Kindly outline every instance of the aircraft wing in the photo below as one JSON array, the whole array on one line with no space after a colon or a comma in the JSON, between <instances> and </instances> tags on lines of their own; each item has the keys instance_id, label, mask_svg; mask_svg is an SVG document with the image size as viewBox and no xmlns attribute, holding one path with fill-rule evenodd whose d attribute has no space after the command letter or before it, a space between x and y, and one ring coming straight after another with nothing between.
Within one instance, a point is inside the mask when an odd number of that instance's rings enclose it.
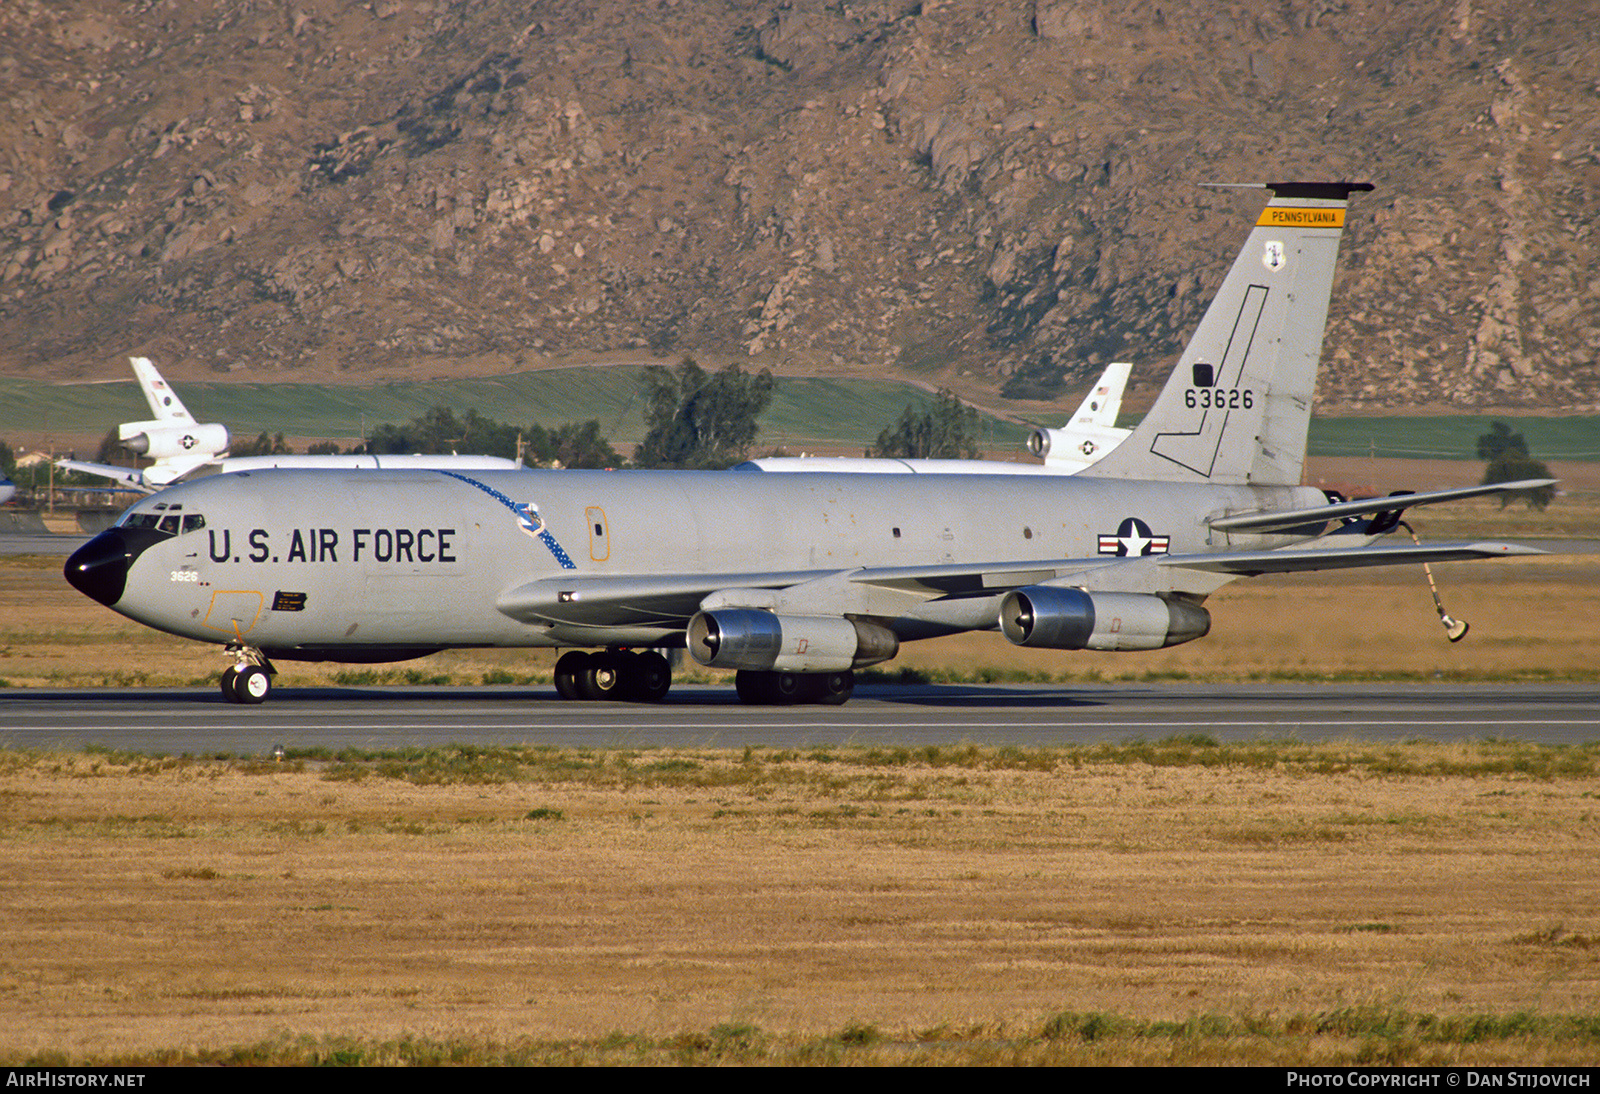
<instances>
[{"instance_id":1,"label":"aircraft wing","mask_svg":"<svg viewBox=\"0 0 1600 1094\"><path fill-rule=\"evenodd\" d=\"M901 567L877 567L836 570L619 576L567 574L538 579L507 590L497 600L498 611L525 623L559 623L586 626L680 626L712 596L749 606L784 594L812 614L841 614L862 608L856 601L863 593L842 591L842 586L870 586L922 600L996 595L1015 588L1107 566L1107 558ZM813 586L816 596L809 596L806 586Z\"/></svg>"},{"instance_id":2,"label":"aircraft wing","mask_svg":"<svg viewBox=\"0 0 1600 1094\"><path fill-rule=\"evenodd\" d=\"M775 573L727 573L611 576L598 574L551 576L509 589L498 598L496 608L505 615L526 623L554 622L581 625L680 625L697 611L702 600L716 591L731 589L778 589L830 576L837 571L794 572Z\"/></svg>"},{"instance_id":3,"label":"aircraft wing","mask_svg":"<svg viewBox=\"0 0 1600 1094\"><path fill-rule=\"evenodd\" d=\"M841 586L866 586L918 601L992 597L1021 587L1070 580L1091 590L1129 591L1145 584L1152 566L1234 576L1535 555L1547 553L1535 548L1495 542L1455 542L1425 545L1337 546L1111 559L1106 557L803 571L620 576L571 574L542 578L507 590L497 601L498 611L523 622L597 626L680 627L712 597L728 603L769 607L767 600L785 599L792 610L824 616L862 610L870 600L868 591L841 592ZM806 594L808 585L816 587L815 599Z\"/></svg>"},{"instance_id":4,"label":"aircraft wing","mask_svg":"<svg viewBox=\"0 0 1600 1094\"><path fill-rule=\"evenodd\" d=\"M1486 495L1515 493L1552 485L1560 481L1555 479L1534 479L1420 493L1402 492L1382 497L1357 500L1304 509L1269 511L1231 515L1207 521L1210 527L1220 531L1266 532L1295 528L1345 517L1381 513L1398 513L1407 508Z\"/></svg>"},{"instance_id":5,"label":"aircraft wing","mask_svg":"<svg viewBox=\"0 0 1600 1094\"><path fill-rule=\"evenodd\" d=\"M116 483L149 493L155 492L155 488L147 482L142 470L73 460L56 460L56 466L66 470L88 474L112 480Z\"/></svg>"},{"instance_id":6,"label":"aircraft wing","mask_svg":"<svg viewBox=\"0 0 1600 1094\"><path fill-rule=\"evenodd\" d=\"M1069 577L1082 579L1086 589L1125 589L1131 572L1155 566L1241 576L1275 573L1543 555L1546 551L1521 545L1493 542L1452 542L1345 547L1328 538L1328 546L1139 557L1062 559L984 564L948 564L935 566L859 569L848 574L850 582L954 596L988 595Z\"/></svg>"},{"instance_id":7,"label":"aircraft wing","mask_svg":"<svg viewBox=\"0 0 1600 1094\"><path fill-rule=\"evenodd\" d=\"M1536 548L1499 542L1444 542L1424 545L1404 544L1357 547L1336 546L1167 556L1160 561L1162 566L1241 576L1308 571L1539 555L1548 553Z\"/></svg>"}]
</instances>

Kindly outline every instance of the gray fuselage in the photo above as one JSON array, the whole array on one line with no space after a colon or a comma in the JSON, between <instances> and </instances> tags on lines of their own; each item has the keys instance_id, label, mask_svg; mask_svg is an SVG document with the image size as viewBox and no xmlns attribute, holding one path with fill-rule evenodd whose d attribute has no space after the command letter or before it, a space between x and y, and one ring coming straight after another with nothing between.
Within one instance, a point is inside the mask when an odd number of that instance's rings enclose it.
<instances>
[{"instance_id":1,"label":"gray fuselage","mask_svg":"<svg viewBox=\"0 0 1600 1094\"><path fill-rule=\"evenodd\" d=\"M177 535L147 535L126 565L125 582L108 606L151 627L201 641L250 644L286 656L377 661L452 646L676 645L695 601L726 584L760 584L760 575L823 575L851 570L1040 561L1116 559L1121 554L1201 553L1241 546L1269 548L1303 536L1228 537L1209 531L1204 520L1230 512L1317 504L1323 495L1312 489L1203 486L1064 478L531 470L503 472L277 470L218 476L170 488L131 507L118 528L158 530L163 520ZM655 579L683 577L689 601L648 618L622 611L569 626L530 609L512 612L503 601L512 590L602 579ZM936 606L897 627L904 639L994 622L994 606L967 598L942 626ZM1222 581L1177 591L1201 597Z\"/></svg>"}]
</instances>

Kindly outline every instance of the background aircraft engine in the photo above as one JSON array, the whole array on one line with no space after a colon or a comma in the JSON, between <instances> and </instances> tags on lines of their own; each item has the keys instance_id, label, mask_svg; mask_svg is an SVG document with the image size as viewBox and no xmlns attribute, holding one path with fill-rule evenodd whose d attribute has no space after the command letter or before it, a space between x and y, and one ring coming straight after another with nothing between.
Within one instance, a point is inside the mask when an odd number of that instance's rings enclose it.
<instances>
[{"instance_id":1,"label":"background aircraft engine","mask_svg":"<svg viewBox=\"0 0 1600 1094\"><path fill-rule=\"evenodd\" d=\"M1155 649L1184 643L1204 636L1210 629L1210 615L1204 607L1180 600L1169 600L1150 594L1088 593L1075 587L1031 586L1012 591L1001 601L1000 624L1007 639L1020 646L1066 649L1118 650Z\"/></svg>"},{"instance_id":2,"label":"background aircraft engine","mask_svg":"<svg viewBox=\"0 0 1600 1094\"><path fill-rule=\"evenodd\" d=\"M898 651L898 638L891 630L877 624L836 617L782 616L762 610L732 608L698 613L690 620L687 645L696 662L709 667L743 670L793 672L834 672L874 664L892 658Z\"/></svg>"},{"instance_id":3,"label":"background aircraft engine","mask_svg":"<svg viewBox=\"0 0 1600 1094\"><path fill-rule=\"evenodd\" d=\"M152 427L122 438L123 444L133 452L154 459L164 459L202 453L220 453L228 447L229 435L225 426L215 423L195 425L143 423Z\"/></svg>"},{"instance_id":4,"label":"background aircraft engine","mask_svg":"<svg viewBox=\"0 0 1600 1094\"><path fill-rule=\"evenodd\" d=\"M1026 448L1029 453L1041 459L1047 457L1058 434L1065 433L1065 431L1042 428L1035 428L1027 439Z\"/></svg>"}]
</instances>

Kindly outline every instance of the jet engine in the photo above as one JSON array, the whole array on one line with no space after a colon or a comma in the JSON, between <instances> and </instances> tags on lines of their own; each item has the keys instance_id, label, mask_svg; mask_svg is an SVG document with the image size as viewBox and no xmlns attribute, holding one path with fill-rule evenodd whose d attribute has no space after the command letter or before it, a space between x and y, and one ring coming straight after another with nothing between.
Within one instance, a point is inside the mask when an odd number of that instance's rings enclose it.
<instances>
[{"instance_id":1,"label":"jet engine","mask_svg":"<svg viewBox=\"0 0 1600 1094\"><path fill-rule=\"evenodd\" d=\"M215 454L226 450L230 437L225 426L219 423L201 424L176 424L164 422L130 423L118 432L122 443L133 452L154 459L166 459L190 455Z\"/></svg>"},{"instance_id":2,"label":"jet engine","mask_svg":"<svg viewBox=\"0 0 1600 1094\"><path fill-rule=\"evenodd\" d=\"M892 659L898 651L898 639L894 632L878 624L839 617L787 616L762 610L731 608L697 613L688 624L687 649L698 663L710 667L742 670L816 673L842 671Z\"/></svg>"},{"instance_id":3,"label":"jet engine","mask_svg":"<svg viewBox=\"0 0 1600 1094\"><path fill-rule=\"evenodd\" d=\"M1146 594L1090 593L1076 588L1039 585L1020 588L1005 595L1000 608L1000 626L1008 640L1019 646L1065 649L1120 650L1155 649L1184 643L1207 635L1210 625L1209 612L1198 604Z\"/></svg>"},{"instance_id":4,"label":"jet engine","mask_svg":"<svg viewBox=\"0 0 1600 1094\"><path fill-rule=\"evenodd\" d=\"M1026 444L1026 448L1029 453L1042 459L1048 456L1057 436L1066 431L1041 428L1035 428L1028 437Z\"/></svg>"}]
</instances>

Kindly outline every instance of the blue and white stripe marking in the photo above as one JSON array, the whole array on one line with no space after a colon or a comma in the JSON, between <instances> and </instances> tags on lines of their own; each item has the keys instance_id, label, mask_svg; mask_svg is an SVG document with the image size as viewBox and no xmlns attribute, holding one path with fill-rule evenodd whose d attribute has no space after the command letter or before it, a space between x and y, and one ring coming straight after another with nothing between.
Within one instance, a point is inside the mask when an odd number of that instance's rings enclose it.
<instances>
[{"instance_id":1,"label":"blue and white stripe marking","mask_svg":"<svg viewBox=\"0 0 1600 1094\"><path fill-rule=\"evenodd\" d=\"M575 563L545 526L537 507L532 503L516 503L502 493L485 484L461 474L447 470L435 469L440 473L472 486L487 494L508 508L515 515L522 530L543 543L563 569L576 569Z\"/></svg>"}]
</instances>

